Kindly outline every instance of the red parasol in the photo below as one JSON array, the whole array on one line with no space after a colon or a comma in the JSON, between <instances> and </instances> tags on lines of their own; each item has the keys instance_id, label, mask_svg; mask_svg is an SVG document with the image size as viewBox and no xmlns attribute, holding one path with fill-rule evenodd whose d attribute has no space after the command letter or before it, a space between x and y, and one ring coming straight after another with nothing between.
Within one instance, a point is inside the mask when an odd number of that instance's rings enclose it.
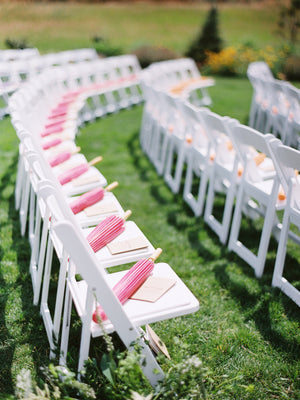
<instances>
[{"instance_id":1,"label":"red parasol","mask_svg":"<svg viewBox=\"0 0 300 400\"><path fill-rule=\"evenodd\" d=\"M163 250L158 247L149 259L141 259L132 267L128 271L113 288L114 293L123 305L137 290L145 281L150 275L153 270L154 266L154 261L159 257ZM107 318L107 317L104 311L99 304L93 314L93 321L97 323L99 321L99 317L104 322Z\"/></svg>"},{"instance_id":2,"label":"red parasol","mask_svg":"<svg viewBox=\"0 0 300 400\"><path fill-rule=\"evenodd\" d=\"M54 167L66 161L71 158L71 156L77 153L81 150L80 147L76 147L72 152L68 151L64 151L51 157L48 161L51 167Z\"/></svg>"},{"instance_id":3,"label":"red parasol","mask_svg":"<svg viewBox=\"0 0 300 400\"><path fill-rule=\"evenodd\" d=\"M118 182L113 182L105 188L100 187L92 190L78 197L70 203L70 206L74 214L76 214L80 212L86 208L87 207L91 206L96 203L103 199L105 192L111 191L112 190L116 187L118 186Z\"/></svg>"},{"instance_id":4,"label":"red parasol","mask_svg":"<svg viewBox=\"0 0 300 400\"><path fill-rule=\"evenodd\" d=\"M102 161L102 157L100 156L94 159L88 163L81 164L70 169L60 174L58 177L59 182L63 185L80 176L89 170L90 166L94 165L101 161Z\"/></svg>"},{"instance_id":5,"label":"red parasol","mask_svg":"<svg viewBox=\"0 0 300 400\"><path fill-rule=\"evenodd\" d=\"M130 209L124 213L123 217L115 216L117 215L112 215L107 217L96 226L90 233L87 237L87 239L94 252L98 251L122 233L125 229L125 221L131 214Z\"/></svg>"}]
</instances>

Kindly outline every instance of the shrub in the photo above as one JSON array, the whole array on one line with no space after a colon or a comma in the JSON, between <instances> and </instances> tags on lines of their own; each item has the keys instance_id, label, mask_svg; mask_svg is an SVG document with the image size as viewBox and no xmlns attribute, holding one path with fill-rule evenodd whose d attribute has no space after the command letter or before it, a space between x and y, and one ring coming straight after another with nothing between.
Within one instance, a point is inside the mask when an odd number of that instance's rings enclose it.
<instances>
[{"instance_id":1,"label":"shrub","mask_svg":"<svg viewBox=\"0 0 300 400\"><path fill-rule=\"evenodd\" d=\"M32 47L33 46L28 45L26 39L20 38L21 39L16 39L6 38L5 41L5 46L9 49L24 49Z\"/></svg>"},{"instance_id":2,"label":"shrub","mask_svg":"<svg viewBox=\"0 0 300 400\"><path fill-rule=\"evenodd\" d=\"M283 71L287 79L291 80L300 81L300 57L295 55L293 56L288 57L284 65Z\"/></svg>"},{"instance_id":3,"label":"shrub","mask_svg":"<svg viewBox=\"0 0 300 400\"><path fill-rule=\"evenodd\" d=\"M137 57L142 68L148 67L151 63L155 62L162 61L179 58L179 55L172 50L169 49L164 47L157 46L143 45L134 50L133 52Z\"/></svg>"},{"instance_id":4,"label":"shrub","mask_svg":"<svg viewBox=\"0 0 300 400\"><path fill-rule=\"evenodd\" d=\"M219 35L218 28L218 11L216 7L212 7L208 14L205 22L201 32L200 33L191 44L189 48L186 53L186 56L193 58L196 62L202 64L206 61L207 57L207 53L219 53L222 49L222 40Z\"/></svg>"},{"instance_id":5,"label":"shrub","mask_svg":"<svg viewBox=\"0 0 300 400\"><path fill-rule=\"evenodd\" d=\"M237 75L245 77L249 63L256 61L265 61L269 66L276 77L283 72L285 61L290 52L289 47L284 47L280 50L272 48L271 46L267 46L266 48L258 50L254 49L254 47L245 45L241 45L237 47L227 47L220 52L219 53L207 52L207 57L206 64L204 69L205 73L209 73L223 75L232 76Z\"/></svg>"},{"instance_id":6,"label":"shrub","mask_svg":"<svg viewBox=\"0 0 300 400\"><path fill-rule=\"evenodd\" d=\"M120 55L124 53L122 48L119 46L114 45L107 39L101 36L96 35L92 38L93 46L99 55L108 56L106 57Z\"/></svg>"}]
</instances>

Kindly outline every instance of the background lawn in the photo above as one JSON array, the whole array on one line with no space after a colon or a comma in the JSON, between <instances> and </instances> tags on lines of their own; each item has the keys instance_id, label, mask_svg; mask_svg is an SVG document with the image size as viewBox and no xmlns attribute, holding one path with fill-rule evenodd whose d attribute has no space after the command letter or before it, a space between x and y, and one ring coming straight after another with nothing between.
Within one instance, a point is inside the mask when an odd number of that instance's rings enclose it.
<instances>
[{"instance_id":1,"label":"background lawn","mask_svg":"<svg viewBox=\"0 0 300 400\"><path fill-rule=\"evenodd\" d=\"M300 323L299 308L278 290L270 288L277 247L276 240L271 240L265 273L260 280L256 279L250 267L220 244L214 233L206 226L201 218L195 218L182 199L181 194L174 196L140 150L138 137L142 111L140 106L95 122L82 128L76 142L89 160L100 153L104 158L100 168L108 181L119 180L120 186L114 191L125 209L133 209L132 217L153 244L162 247L164 251L160 259L170 264L200 301L200 310L195 314L155 324L153 328L166 343L173 361L179 362L194 354L199 356L205 368L205 383L208 399L300 399ZM90 46L92 34L102 34L129 51L140 41L169 46L181 52L197 30L206 12L207 7L174 5L160 6L151 4L125 5L87 5L59 3L49 4L0 3L0 43L7 37L24 37L43 52ZM27 239L20 236L18 214L14 208L14 188L18 151L18 141L8 117L0 122L0 388L0 394L13 393L17 374L25 367L30 369L34 377L40 376L40 367L48 364L48 344L38 309L32 305L32 290L28 270L30 250ZM246 39L262 45L276 43L277 39L272 33L275 23L274 8L247 8L235 6L221 7L221 26L226 40L235 43ZM252 91L248 79L216 77L216 85L210 91L214 103L212 109L217 113L237 118L243 123L247 123ZM291 279L300 283L300 249L291 243L288 248L288 263L292 270ZM73 368L78 351L79 325L75 319L72 330L75 334L70 345L71 364ZM244 225L244 234L254 238L259 232L262 221ZM93 340L91 354L97 354L103 343ZM250 19L249 14L253 13L251 30L244 28ZM224 200L220 197L220 208Z\"/></svg>"}]
</instances>

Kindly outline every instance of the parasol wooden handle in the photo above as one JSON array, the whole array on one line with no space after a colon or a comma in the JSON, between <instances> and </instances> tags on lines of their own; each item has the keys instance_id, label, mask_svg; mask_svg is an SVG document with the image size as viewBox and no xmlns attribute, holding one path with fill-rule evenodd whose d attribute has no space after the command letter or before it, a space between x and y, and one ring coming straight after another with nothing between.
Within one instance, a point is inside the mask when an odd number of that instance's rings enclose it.
<instances>
[{"instance_id":1,"label":"parasol wooden handle","mask_svg":"<svg viewBox=\"0 0 300 400\"><path fill-rule=\"evenodd\" d=\"M149 260L153 261L154 262L161 254L162 253L162 249L161 248L157 248L152 254L149 258Z\"/></svg>"},{"instance_id":2,"label":"parasol wooden handle","mask_svg":"<svg viewBox=\"0 0 300 400\"><path fill-rule=\"evenodd\" d=\"M95 158L88 163L91 167L92 166L102 161L103 157L101 156L99 156Z\"/></svg>"},{"instance_id":3,"label":"parasol wooden handle","mask_svg":"<svg viewBox=\"0 0 300 400\"><path fill-rule=\"evenodd\" d=\"M119 185L117 181L115 181L113 182L107 186L104 190L106 191L110 191L117 187Z\"/></svg>"},{"instance_id":4,"label":"parasol wooden handle","mask_svg":"<svg viewBox=\"0 0 300 400\"><path fill-rule=\"evenodd\" d=\"M132 212L131 210L127 210L124 214L122 218L123 218L124 222L126 220L131 216Z\"/></svg>"},{"instance_id":5,"label":"parasol wooden handle","mask_svg":"<svg viewBox=\"0 0 300 400\"><path fill-rule=\"evenodd\" d=\"M76 154L80 152L81 150L81 148L77 146L72 153L72 154Z\"/></svg>"}]
</instances>

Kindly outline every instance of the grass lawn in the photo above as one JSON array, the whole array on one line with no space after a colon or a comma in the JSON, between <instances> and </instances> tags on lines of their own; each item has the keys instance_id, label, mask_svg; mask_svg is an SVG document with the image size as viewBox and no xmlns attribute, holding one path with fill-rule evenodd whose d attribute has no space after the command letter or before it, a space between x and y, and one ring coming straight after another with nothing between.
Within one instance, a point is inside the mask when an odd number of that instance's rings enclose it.
<instances>
[{"instance_id":1,"label":"grass lawn","mask_svg":"<svg viewBox=\"0 0 300 400\"><path fill-rule=\"evenodd\" d=\"M206 386L208 398L221 399L259 399L280 398L299 399L299 357L300 353L299 310L285 295L271 288L272 271L276 253L276 241L271 241L265 275L259 280L254 277L251 268L220 244L214 233L206 226L201 218L195 218L183 201L181 194L174 196L154 170L140 149L138 136L142 110L142 106L110 116L82 128L77 143L89 160L100 153L105 157L100 169L109 181L118 180L121 185L114 191L125 209L133 209L133 218L154 245L162 247L164 251L160 259L170 264L200 301L200 310L195 314L155 324L154 328L167 345L173 361L179 362L194 354L200 356L206 370ZM17 373L24 367L29 368L35 377L40 374L39 367L47 363L48 347L45 333L37 307L32 307L32 293L28 266L30 250L27 239L20 237L18 216L14 208L13 192L16 168L18 142L7 117L1 124L0 146L1 162L0 232L1 244L0 279L1 323L0 327L1 359L0 393L12 393ZM246 121L252 91L246 79L217 78L217 84L212 93L215 111L221 114L227 114ZM300 250L291 244L288 253L289 265L299 268ZM78 335L71 341L70 354L75 359L78 352L79 325L75 319L73 329ZM260 221L244 226L245 235L252 237L258 235L261 225ZM91 351L94 355L101 343L93 341ZM299 281L299 274L295 272L292 278ZM230 87L235 88L230 94ZM244 103L239 102L242 96Z\"/></svg>"},{"instance_id":2,"label":"grass lawn","mask_svg":"<svg viewBox=\"0 0 300 400\"><path fill-rule=\"evenodd\" d=\"M24 38L32 45L38 47L41 53L83 47L88 47L92 45L91 38L96 35L106 38L114 45L121 46L126 53L142 44L150 44L169 47L182 54L199 30L203 23L209 8L209 4L183 3L172 3L160 5L154 3L128 3L86 4L63 2L50 3L42 2L17 2L1 1L0 14L0 47L4 47L5 38L19 39ZM274 2L265 4L248 6L234 4L220 5L219 10L220 33L226 45L234 45L249 42L261 49L267 45L275 46L280 45L281 39L273 33L277 27L278 3Z\"/></svg>"},{"instance_id":3,"label":"grass lawn","mask_svg":"<svg viewBox=\"0 0 300 400\"><path fill-rule=\"evenodd\" d=\"M220 244L216 236L205 224L201 218L195 218L180 194L174 196L141 151L138 137L142 111L140 106L105 118L82 128L76 142L89 160L100 153L105 158L99 167L108 181L119 180L120 186L114 191L125 209L133 209L132 217L153 244L164 248L160 261L168 262L199 299L201 309L195 314L152 325L167 346L173 361L177 363L192 355L198 355L203 362L207 399L300 399L300 309L278 290L270 288L277 247L276 240L271 240L265 272L261 279L256 279L250 267ZM139 41L150 41L182 51L205 15L205 8L198 6L156 6L152 4L122 5L87 5L60 3L51 4L39 3L18 4L6 2L0 5L0 42L7 37L25 37L43 52L90 46L90 35L103 34L129 51ZM18 215L14 207L14 188L18 151L18 140L10 124L9 118L5 118L0 125L0 398L13 393L17 374L24 368L29 368L36 379L40 374L40 367L48 364L48 343L38 308L32 305L32 287L28 269L30 250L27 238L21 238ZM275 44L277 39L271 35L275 22L273 8L261 9L223 6L221 22L228 42L250 39L262 45L266 43ZM252 90L247 78L216 78L216 85L209 90L214 102L212 109L217 113L237 118L243 123L247 122ZM300 283L300 250L297 245L288 244L288 259L293 281ZM262 224L261 220L243 225L244 235L253 238L253 248ZM70 355L75 358L78 352L78 335L70 342ZM252 31L244 29L241 19L250 20L255 21ZM96 354L101 343L97 340L92 342L91 354ZM75 319L72 331L79 334L79 326ZM220 208L224 200L219 197ZM167 364L163 363L162 367L167 370Z\"/></svg>"}]
</instances>

